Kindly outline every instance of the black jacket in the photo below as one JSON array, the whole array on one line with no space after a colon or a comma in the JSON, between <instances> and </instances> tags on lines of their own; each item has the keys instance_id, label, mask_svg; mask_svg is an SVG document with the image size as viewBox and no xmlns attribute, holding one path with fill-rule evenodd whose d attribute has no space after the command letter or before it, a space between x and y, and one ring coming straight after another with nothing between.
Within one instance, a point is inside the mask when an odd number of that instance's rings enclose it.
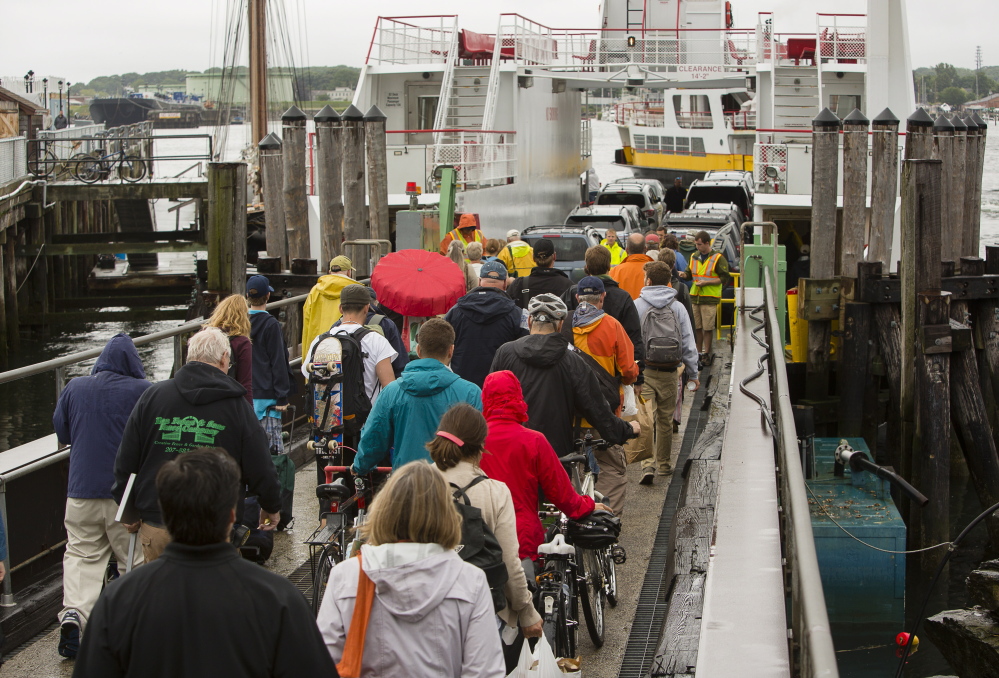
<instances>
[{"instance_id":1,"label":"black jacket","mask_svg":"<svg viewBox=\"0 0 999 678\"><path fill-rule=\"evenodd\" d=\"M622 325L634 345L634 355L640 366L644 364L644 345L642 340L640 320L634 302L629 293L621 289L616 281L608 275L599 275L605 286L606 296L604 300L603 310ZM572 312L579 306L576 297L577 285L573 285L561 295L569 310L569 316L563 326L562 332L568 342L572 342L572 331L571 322Z\"/></svg>"},{"instance_id":2,"label":"black jacket","mask_svg":"<svg viewBox=\"0 0 999 678\"><path fill-rule=\"evenodd\" d=\"M445 320L451 324L455 332L454 354L451 363L452 370L464 379L482 387L497 349L506 342L512 341L527 334L527 330L522 327L522 311L501 289L487 287L477 287L459 299L455 306L446 314Z\"/></svg>"},{"instance_id":3,"label":"black jacket","mask_svg":"<svg viewBox=\"0 0 999 678\"><path fill-rule=\"evenodd\" d=\"M178 371L173 379L157 383L145 391L136 404L127 422L115 462L115 485L112 490L115 501L120 504L130 473L138 473L134 494L136 507L143 521L162 525L154 478L161 466L181 453L202 447L222 447L235 459L242 472L242 484L248 486L251 495L257 495L262 509L275 514L281 509L280 488L265 434L252 409L244 398L245 388L213 366L198 362L189 362ZM237 504L237 523L241 518L243 500Z\"/></svg>"},{"instance_id":4,"label":"black jacket","mask_svg":"<svg viewBox=\"0 0 999 678\"><path fill-rule=\"evenodd\" d=\"M282 328L278 320L267 312L250 312L252 352L252 382L254 399L276 399L278 405L287 405L291 385L288 363L288 354Z\"/></svg>"},{"instance_id":5,"label":"black jacket","mask_svg":"<svg viewBox=\"0 0 999 678\"><path fill-rule=\"evenodd\" d=\"M675 185L668 187L664 194L667 212L674 213L678 213L683 211L687 193L687 189L683 187L676 187Z\"/></svg>"},{"instance_id":6,"label":"black jacket","mask_svg":"<svg viewBox=\"0 0 999 678\"><path fill-rule=\"evenodd\" d=\"M543 293L549 293L559 297L572 285L571 280L565 272L554 268L544 268L534 267L529 276L514 279L507 290L508 296L521 308L526 309L529 302L532 298Z\"/></svg>"},{"instance_id":7,"label":"black jacket","mask_svg":"<svg viewBox=\"0 0 999 678\"><path fill-rule=\"evenodd\" d=\"M544 335L531 335L503 345L497 351L491 367L491 372L511 370L520 380L528 410L529 418L525 426L543 433L559 456L564 456L573 452L574 428L576 419L583 417L598 430L602 438L612 444L621 444L633 436L630 424L616 417L601 394L595 375L591 369L558 332Z\"/></svg>"},{"instance_id":8,"label":"black jacket","mask_svg":"<svg viewBox=\"0 0 999 678\"><path fill-rule=\"evenodd\" d=\"M129 573L107 587L93 609L74 668L75 678L109 678L128 677L155 678L221 678L228 675L252 678L323 676L335 678L338 674L303 595L286 579L241 558L235 549L227 543L198 546L169 543L161 557Z\"/></svg>"}]
</instances>

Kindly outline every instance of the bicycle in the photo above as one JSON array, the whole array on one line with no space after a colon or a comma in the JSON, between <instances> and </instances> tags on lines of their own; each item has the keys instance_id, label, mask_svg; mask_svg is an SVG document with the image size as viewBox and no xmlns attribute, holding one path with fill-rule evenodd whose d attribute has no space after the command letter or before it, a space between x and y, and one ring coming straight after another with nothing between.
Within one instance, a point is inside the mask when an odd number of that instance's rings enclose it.
<instances>
[{"instance_id":1,"label":"bicycle","mask_svg":"<svg viewBox=\"0 0 999 678\"><path fill-rule=\"evenodd\" d=\"M58 157L55 154L48 146L48 141L43 140L30 142L28 148L28 153L27 166L29 173L37 178L42 179L49 178L54 172L59 161Z\"/></svg>"},{"instance_id":2,"label":"bicycle","mask_svg":"<svg viewBox=\"0 0 999 678\"><path fill-rule=\"evenodd\" d=\"M538 547L538 554L545 559L540 574L536 575L537 589L535 596L535 604L542 617L544 635L552 645L556 657L576 658L577 654L578 614L578 583L585 578L585 572L581 577L582 562L580 550L568 543L565 538L569 517L557 510L546 510L556 508L548 503L539 513L540 518L556 518L546 533L546 541Z\"/></svg>"},{"instance_id":3,"label":"bicycle","mask_svg":"<svg viewBox=\"0 0 999 678\"><path fill-rule=\"evenodd\" d=\"M371 498L373 483L370 477L366 478L358 476L353 478L354 488L353 494L342 476L333 482L333 473L349 474L349 466L326 466L324 470L327 482L316 487L316 495L320 502L329 504L329 510L321 513L321 524L304 543L309 544L313 592L312 605L314 613L318 613L332 567L355 554L360 545L359 538L350 539L349 531L355 531L365 522L367 503ZM377 467L374 472L388 474L392 469L388 467ZM349 528L348 522L356 509Z\"/></svg>"},{"instance_id":4,"label":"bicycle","mask_svg":"<svg viewBox=\"0 0 999 678\"><path fill-rule=\"evenodd\" d=\"M116 167L119 179L133 183L138 182L146 176L147 170L146 162L140 155L133 153L127 153L120 139L104 138L108 141L119 141L120 146L117 151L106 152L106 148L97 148L93 152L77 154L70 159L73 176L78 180L87 183L94 183L99 180L108 178Z\"/></svg>"}]
</instances>

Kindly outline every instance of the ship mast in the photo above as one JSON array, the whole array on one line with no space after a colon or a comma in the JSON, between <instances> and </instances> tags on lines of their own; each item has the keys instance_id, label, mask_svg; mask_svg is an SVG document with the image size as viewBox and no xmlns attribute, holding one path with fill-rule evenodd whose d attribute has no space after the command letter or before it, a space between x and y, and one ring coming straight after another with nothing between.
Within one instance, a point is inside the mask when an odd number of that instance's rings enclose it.
<instances>
[{"instance_id":1,"label":"ship mast","mask_svg":"<svg viewBox=\"0 0 999 678\"><path fill-rule=\"evenodd\" d=\"M266 43L266 0L248 0L249 18L249 77L251 132L251 143L254 148L267 133L267 72Z\"/></svg>"}]
</instances>

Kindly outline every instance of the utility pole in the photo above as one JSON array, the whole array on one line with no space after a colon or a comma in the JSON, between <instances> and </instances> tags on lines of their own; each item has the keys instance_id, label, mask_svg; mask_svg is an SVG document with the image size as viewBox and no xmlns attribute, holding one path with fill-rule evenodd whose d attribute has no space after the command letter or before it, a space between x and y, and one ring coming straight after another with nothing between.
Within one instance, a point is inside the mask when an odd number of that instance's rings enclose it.
<instances>
[{"instance_id":1,"label":"utility pole","mask_svg":"<svg viewBox=\"0 0 999 678\"><path fill-rule=\"evenodd\" d=\"M979 74L983 66L981 46L976 46L975 68L976 88L976 99L980 98L979 87Z\"/></svg>"}]
</instances>

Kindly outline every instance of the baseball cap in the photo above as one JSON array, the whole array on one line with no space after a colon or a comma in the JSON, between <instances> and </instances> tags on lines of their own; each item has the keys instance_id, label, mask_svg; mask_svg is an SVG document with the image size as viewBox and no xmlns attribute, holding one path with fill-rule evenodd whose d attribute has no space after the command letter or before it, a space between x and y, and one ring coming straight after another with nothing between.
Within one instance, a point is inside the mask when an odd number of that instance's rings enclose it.
<instances>
[{"instance_id":1,"label":"baseball cap","mask_svg":"<svg viewBox=\"0 0 999 678\"><path fill-rule=\"evenodd\" d=\"M577 295L588 295L601 294L605 292L605 288L603 282L600 278L593 276L586 276L579 281L577 288Z\"/></svg>"},{"instance_id":2,"label":"baseball cap","mask_svg":"<svg viewBox=\"0 0 999 678\"><path fill-rule=\"evenodd\" d=\"M340 295L340 304L370 304L371 299L367 287L360 284L351 284L342 289Z\"/></svg>"},{"instance_id":3,"label":"baseball cap","mask_svg":"<svg viewBox=\"0 0 999 678\"><path fill-rule=\"evenodd\" d=\"M647 234L645 239L647 243L653 242L658 243L660 242L660 238L657 234L653 233Z\"/></svg>"},{"instance_id":4,"label":"baseball cap","mask_svg":"<svg viewBox=\"0 0 999 678\"><path fill-rule=\"evenodd\" d=\"M479 277L482 278L497 280L505 280L507 277L507 270L506 265L499 261L490 261L483 264L480 269Z\"/></svg>"},{"instance_id":5,"label":"baseball cap","mask_svg":"<svg viewBox=\"0 0 999 678\"><path fill-rule=\"evenodd\" d=\"M516 229L511 229L507 231L506 236L508 239L511 238L519 238L520 236L520 232Z\"/></svg>"},{"instance_id":6,"label":"baseball cap","mask_svg":"<svg viewBox=\"0 0 999 678\"><path fill-rule=\"evenodd\" d=\"M534 256L538 256L547 257L553 255L555 251L554 245L551 239L542 238L534 244L533 249Z\"/></svg>"},{"instance_id":7,"label":"baseball cap","mask_svg":"<svg viewBox=\"0 0 999 678\"><path fill-rule=\"evenodd\" d=\"M275 291L270 285L268 278L262 275L254 275L248 279L246 289L247 295L254 297L263 297L267 293L271 293Z\"/></svg>"},{"instance_id":8,"label":"baseball cap","mask_svg":"<svg viewBox=\"0 0 999 678\"><path fill-rule=\"evenodd\" d=\"M330 260L329 266L329 270L332 271L336 268L346 271L347 270L352 271L356 270L352 266L352 260L344 255L339 255Z\"/></svg>"}]
</instances>

